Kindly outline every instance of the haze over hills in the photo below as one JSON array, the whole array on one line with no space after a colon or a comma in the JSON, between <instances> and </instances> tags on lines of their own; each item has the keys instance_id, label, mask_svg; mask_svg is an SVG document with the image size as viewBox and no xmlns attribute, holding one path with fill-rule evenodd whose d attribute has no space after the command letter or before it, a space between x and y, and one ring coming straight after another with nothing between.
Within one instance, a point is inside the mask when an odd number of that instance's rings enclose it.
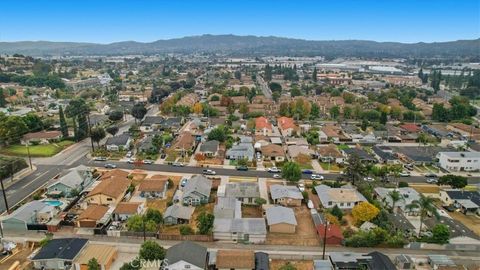
<instances>
[{"instance_id":1,"label":"haze over hills","mask_svg":"<svg viewBox=\"0 0 480 270\"><path fill-rule=\"evenodd\" d=\"M204 35L154 41L147 43L128 41L105 44L66 42L32 41L10 42L0 42L0 53L11 54L15 53L36 56L69 55L115 55L138 54L151 54L172 52L187 53L193 52L222 53L239 56L245 55L254 56L269 55L302 56L322 55L329 57L437 57L480 57L480 39L470 40L462 40L446 42L422 43L377 42L373 41L357 40L318 41L276 37L271 36L266 37L227 35Z\"/></svg>"}]
</instances>

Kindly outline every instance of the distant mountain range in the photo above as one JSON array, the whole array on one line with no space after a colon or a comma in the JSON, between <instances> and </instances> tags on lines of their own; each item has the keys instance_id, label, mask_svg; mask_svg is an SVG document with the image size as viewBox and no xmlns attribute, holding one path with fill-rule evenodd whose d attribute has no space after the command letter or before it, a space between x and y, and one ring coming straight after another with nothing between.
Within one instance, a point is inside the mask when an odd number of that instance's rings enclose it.
<instances>
[{"instance_id":1,"label":"distant mountain range","mask_svg":"<svg viewBox=\"0 0 480 270\"><path fill-rule=\"evenodd\" d=\"M66 42L33 41L11 42L0 42L0 53L7 54L21 54L34 56L73 55L114 55L143 54L147 55L172 52L183 53L199 52L212 53L223 53L234 56L258 56L267 55L290 56L307 56L320 55L330 57L437 57L445 58L458 57L480 57L480 39L451 41L452 42L416 43L410 44L394 42L380 42L360 40L326 41L319 41L274 37L241 36L231 35L203 35L155 41L148 43L129 41L106 44Z\"/></svg>"}]
</instances>

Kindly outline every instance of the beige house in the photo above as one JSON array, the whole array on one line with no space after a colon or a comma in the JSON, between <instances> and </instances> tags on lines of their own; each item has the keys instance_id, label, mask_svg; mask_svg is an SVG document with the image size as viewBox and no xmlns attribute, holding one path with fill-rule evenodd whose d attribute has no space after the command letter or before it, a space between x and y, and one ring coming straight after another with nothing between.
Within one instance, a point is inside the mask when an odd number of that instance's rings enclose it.
<instances>
[{"instance_id":1,"label":"beige house","mask_svg":"<svg viewBox=\"0 0 480 270\"><path fill-rule=\"evenodd\" d=\"M109 179L102 180L92 191L87 194L86 198L87 204L106 205L110 205L114 206L118 204L123 198L126 192L130 185L131 181L127 178L107 178Z\"/></svg>"},{"instance_id":2,"label":"beige house","mask_svg":"<svg viewBox=\"0 0 480 270\"><path fill-rule=\"evenodd\" d=\"M216 268L220 270L240 269L244 270L248 270L255 269L255 255L253 250L218 250L216 260Z\"/></svg>"},{"instance_id":3,"label":"beige house","mask_svg":"<svg viewBox=\"0 0 480 270\"><path fill-rule=\"evenodd\" d=\"M281 206L274 206L266 209L266 217L270 232L275 233L295 233L296 229L297 223L293 209Z\"/></svg>"}]
</instances>

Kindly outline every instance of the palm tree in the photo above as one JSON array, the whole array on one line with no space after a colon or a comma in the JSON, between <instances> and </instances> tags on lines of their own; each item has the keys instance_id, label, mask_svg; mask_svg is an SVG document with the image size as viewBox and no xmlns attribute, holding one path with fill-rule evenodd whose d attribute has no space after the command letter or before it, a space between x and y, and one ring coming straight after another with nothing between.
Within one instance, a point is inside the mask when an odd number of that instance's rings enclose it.
<instances>
[{"instance_id":1,"label":"palm tree","mask_svg":"<svg viewBox=\"0 0 480 270\"><path fill-rule=\"evenodd\" d=\"M422 193L419 200L416 200L412 201L411 206L420 209L420 226L418 235L420 238L420 234L422 229L423 221L426 215L429 214L433 214L438 220L440 216L436 207L435 207L433 198L424 196Z\"/></svg>"},{"instance_id":2,"label":"palm tree","mask_svg":"<svg viewBox=\"0 0 480 270\"><path fill-rule=\"evenodd\" d=\"M392 202L392 212L395 213L396 213L396 211L395 206L398 201L405 201L405 200L398 190L393 190L388 193L388 195Z\"/></svg>"}]
</instances>

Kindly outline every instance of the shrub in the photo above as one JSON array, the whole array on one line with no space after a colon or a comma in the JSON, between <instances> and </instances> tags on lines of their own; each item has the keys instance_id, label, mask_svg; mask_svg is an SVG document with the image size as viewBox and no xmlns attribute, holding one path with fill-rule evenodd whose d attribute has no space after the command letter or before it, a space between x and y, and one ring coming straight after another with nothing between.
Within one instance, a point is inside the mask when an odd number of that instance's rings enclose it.
<instances>
[{"instance_id":1,"label":"shrub","mask_svg":"<svg viewBox=\"0 0 480 270\"><path fill-rule=\"evenodd\" d=\"M194 234L194 232L192 228L190 226L186 225L183 225L179 227L179 231L181 235L190 235Z\"/></svg>"},{"instance_id":2,"label":"shrub","mask_svg":"<svg viewBox=\"0 0 480 270\"><path fill-rule=\"evenodd\" d=\"M398 185L399 187L400 188L405 187L409 187L409 184L407 182L401 181L400 181Z\"/></svg>"}]
</instances>

